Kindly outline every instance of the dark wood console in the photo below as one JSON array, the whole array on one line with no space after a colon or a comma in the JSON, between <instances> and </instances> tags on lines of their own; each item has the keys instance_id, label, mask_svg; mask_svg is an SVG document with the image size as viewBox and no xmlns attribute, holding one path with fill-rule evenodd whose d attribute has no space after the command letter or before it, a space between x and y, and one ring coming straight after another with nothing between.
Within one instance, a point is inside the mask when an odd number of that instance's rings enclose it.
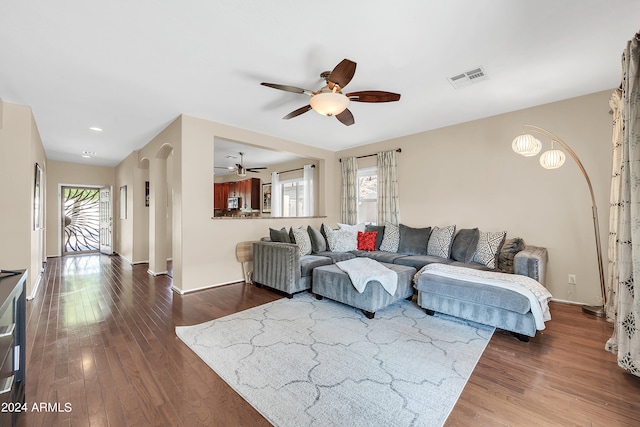
<instances>
[{"instance_id":1,"label":"dark wood console","mask_svg":"<svg viewBox=\"0 0 640 427\"><path fill-rule=\"evenodd\" d=\"M10 272L2 271L0 275L0 405L7 410L0 411L0 427L15 425L20 412L15 406L25 404L26 338L26 283L27 273L23 270Z\"/></svg>"}]
</instances>

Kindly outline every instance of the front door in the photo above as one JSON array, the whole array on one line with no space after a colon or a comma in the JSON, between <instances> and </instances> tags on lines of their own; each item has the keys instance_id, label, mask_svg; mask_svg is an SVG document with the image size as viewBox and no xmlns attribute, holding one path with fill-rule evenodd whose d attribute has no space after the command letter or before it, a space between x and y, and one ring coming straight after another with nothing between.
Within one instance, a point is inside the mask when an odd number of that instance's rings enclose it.
<instances>
[{"instance_id":1,"label":"front door","mask_svg":"<svg viewBox=\"0 0 640 427\"><path fill-rule=\"evenodd\" d=\"M95 252L99 250L99 202L100 196L98 188L76 187L70 187L64 186L61 193L62 201L62 235L63 237L62 248L64 254Z\"/></svg>"},{"instance_id":2,"label":"front door","mask_svg":"<svg viewBox=\"0 0 640 427\"><path fill-rule=\"evenodd\" d=\"M106 254L110 255L113 253L112 244L112 204L111 187L102 187L100 190L100 252Z\"/></svg>"}]
</instances>

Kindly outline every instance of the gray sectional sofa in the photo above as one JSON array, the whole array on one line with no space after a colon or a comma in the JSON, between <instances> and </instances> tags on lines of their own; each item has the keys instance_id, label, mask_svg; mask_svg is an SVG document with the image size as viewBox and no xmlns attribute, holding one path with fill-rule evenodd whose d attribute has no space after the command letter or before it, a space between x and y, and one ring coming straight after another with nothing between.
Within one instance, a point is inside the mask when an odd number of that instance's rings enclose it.
<instances>
[{"instance_id":1,"label":"gray sectional sofa","mask_svg":"<svg viewBox=\"0 0 640 427\"><path fill-rule=\"evenodd\" d=\"M258 285L264 285L281 291L289 297L298 292L312 290L313 272L315 268L358 257L367 257L383 263L412 267L418 271L426 265L435 263L481 270L497 271L528 276L544 285L546 272L547 252L545 248L525 245L520 238L505 239L506 233L484 233L476 228L456 230L453 226L442 228L416 228L387 224L383 226L367 226L365 232L369 233L375 230L378 238L371 250L356 249L332 251L330 243L335 230L323 226L321 231L309 227L305 230L271 230L270 237L253 244L253 281ZM472 282L456 284L457 294L449 292L450 286L438 284L439 288L434 287L427 281L416 281L415 286L418 292L418 304L429 312L437 311L530 336L535 336L535 328L531 330L531 322L526 313L513 314L510 306L501 306L508 294L498 292L494 293ZM388 243L394 239L379 238L386 233L397 234L395 245ZM526 308L518 307L517 310L526 312ZM482 245L487 246L482 254ZM298 236L297 243L294 234Z\"/></svg>"}]
</instances>

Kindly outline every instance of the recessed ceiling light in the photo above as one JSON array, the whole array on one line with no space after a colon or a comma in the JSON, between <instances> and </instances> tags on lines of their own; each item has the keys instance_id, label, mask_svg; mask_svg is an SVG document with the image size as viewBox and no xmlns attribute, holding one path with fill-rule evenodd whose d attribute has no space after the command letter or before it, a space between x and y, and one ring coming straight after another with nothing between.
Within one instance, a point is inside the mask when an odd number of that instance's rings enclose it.
<instances>
[{"instance_id":1,"label":"recessed ceiling light","mask_svg":"<svg viewBox=\"0 0 640 427\"><path fill-rule=\"evenodd\" d=\"M102 132L103 130L102 128L96 127L89 127L90 130L97 132Z\"/></svg>"}]
</instances>

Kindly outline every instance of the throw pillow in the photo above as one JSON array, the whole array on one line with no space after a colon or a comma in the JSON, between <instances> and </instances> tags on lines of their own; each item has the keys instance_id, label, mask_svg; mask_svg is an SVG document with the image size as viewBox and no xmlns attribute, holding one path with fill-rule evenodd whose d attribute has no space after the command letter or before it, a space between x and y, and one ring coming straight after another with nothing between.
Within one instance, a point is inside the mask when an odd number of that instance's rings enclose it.
<instances>
[{"instance_id":1,"label":"throw pillow","mask_svg":"<svg viewBox=\"0 0 640 427\"><path fill-rule=\"evenodd\" d=\"M398 253L410 255L426 255L429 236L431 231L431 227L421 228L413 228L400 223L399 228L399 242Z\"/></svg>"},{"instance_id":2,"label":"throw pillow","mask_svg":"<svg viewBox=\"0 0 640 427\"><path fill-rule=\"evenodd\" d=\"M497 265L499 270L503 272L510 273L514 274L514 258L517 253L525 249L525 243L522 238L516 237L517 238L506 239L502 247L498 256L498 260Z\"/></svg>"},{"instance_id":3,"label":"throw pillow","mask_svg":"<svg viewBox=\"0 0 640 427\"><path fill-rule=\"evenodd\" d=\"M326 245L326 250L329 251L329 246L327 234L327 229L335 230L323 223L321 226L320 230L322 235L324 236Z\"/></svg>"},{"instance_id":4,"label":"throw pillow","mask_svg":"<svg viewBox=\"0 0 640 427\"><path fill-rule=\"evenodd\" d=\"M493 270L496 266L496 262L498 254L505 240L506 232L484 232L480 231L476 250L471 261L482 264Z\"/></svg>"},{"instance_id":5,"label":"throw pillow","mask_svg":"<svg viewBox=\"0 0 640 427\"><path fill-rule=\"evenodd\" d=\"M399 229L397 225L392 224L388 222L385 222L385 230L382 242L379 249L382 251L394 252L398 252L399 240L400 240Z\"/></svg>"},{"instance_id":6,"label":"throw pillow","mask_svg":"<svg viewBox=\"0 0 640 427\"><path fill-rule=\"evenodd\" d=\"M347 229L355 231L365 232L366 230L365 229L366 227L365 222L353 225L338 223L338 228L341 229Z\"/></svg>"},{"instance_id":7,"label":"throw pillow","mask_svg":"<svg viewBox=\"0 0 640 427\"><path fill-rule=\"evenodd\" d=\"M374 251L376 246L376 242L377 232L360 232L360 230L357 234L357 249L365 251Z\"/></svg>"},{"instance_id":8,"label":"throw pillow","mask_svg":"<svg viewBox=\"0 0 640 427\"><path fill-rule=\"evenodd\" d=\"M327 251L327 246L325 238L319 230L312 227L308 225L307 230L311 241L312 249L312 253L318 253Z\"/></svg>"},{"instance_id":9,"label":"throw pillow","mask_svg":"<svg viewBox=\"0 0 640 427\"><path fill-rule=\"evenodd\" d=\"M448 259L450 257L452 244L456 226L452 225L442 228L434 227L429 238L427 249L427 255L439 257Z\"/></svg>"},{"instance_id":10,"label":"throw pillow","mask_svg":"<svg viewBox=\"0 0 640 427\"><path fill-rule=\"evenodd\" d=\"M372 225L366 225L365 230L365 232L375 232L377 233L375 250L380 250L380 247L383 239L385 228L384 226Z\"/></svg>"},{"instance_id":11,"label":"throw pillow","mask_svg":"<svg viewBox=\"0 0 640 427\"><path fill-rule=\"evenodd\" d=\"M472 229L460 229L456 235L452 244L451 255L451 259L464 263L470 263L476 248L479 235L479 231L476 227Z\"/></svg>"},{"instance_id":12,"label":"throw pillow","mask_svg":"<svg viewBox=\"0 0 640 427\"><path fill-rule=\"evenodd\" d=\"M326 234L330 251L335 252L346 252L358 249L357 248L357 232L352 230L342 229L334 230L329 227L324 228Z\"/></svg>"},{"instance_id":13,"label":"throw pillow","mask_svg":"<svg viewBox=\"0 0 640 427\"><path fill-rule=\"evenodd\" d=\"M270 238L272 242L276 242L291 243L290 237L288 232L287 231L284 227L279 230L269 228L270 234Z\"/></svg>"},{"instance_id":14,"label":"throw pillow","mask_svg":"<svg viewBox=\"0 0 640 427\"><path fill-rule=\"evenodd\" d=\"M299 247L300 256L311 254L312 246L309 234L306 229L302 228L295 229L291 227L291 232L293 235L295 240L295 244Z\"/></svg>"}]
</instances>

